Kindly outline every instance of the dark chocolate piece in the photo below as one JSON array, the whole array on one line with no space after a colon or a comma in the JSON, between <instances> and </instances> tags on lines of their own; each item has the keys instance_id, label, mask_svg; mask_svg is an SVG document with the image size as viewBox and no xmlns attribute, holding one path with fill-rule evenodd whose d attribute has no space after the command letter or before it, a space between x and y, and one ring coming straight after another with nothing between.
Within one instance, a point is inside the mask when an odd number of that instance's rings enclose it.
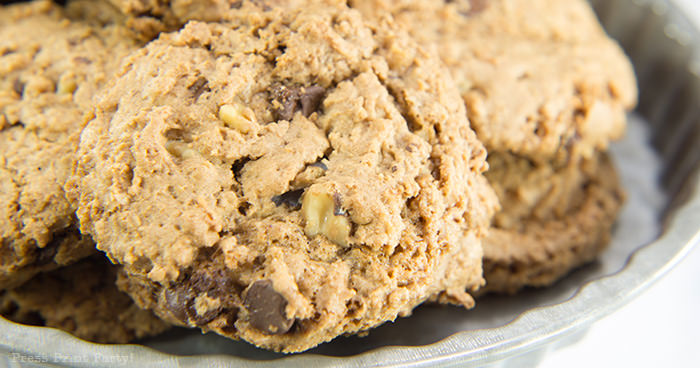
<instances>
[{"instance_id":1,"label":"dark chocolate piece","mask_svg":"<svg viewBox=\"0 0 700 368\"><path fill-rule=\"evenodd\" d=\"M293 209L299 209L301 206L301 197L305 189L298 189L296 190L292 190L279 195L272 198L273 203L277 206L286 205Z\"/></svg>"},{"instance_id":2,"label":"dark chocolate piece","mask_svg":"<svg viewBox=\"0 0 700 368\"><path fill-rule=\"evenodd\" d=\"M245 297L244 304L246 309L248 310L249 322L252 327L266 334L282 334L290 330L293 324L294 320L286 317L285 309L287 305L286 299L274 289L271 281L267 280L257 280L249 287Z\"/></svg>"},{"instance_id":3,"label":"dark chocolate piece","mask_svg":"<svg viewBox=\"0 0 700 368\"><path fill-rule=\"evenodd\" d=\"M304 87L301 97L302 114L306 117L308 117L312 114L318 110L325 94L325 88L318 86Z\"/></svg>"}]
</instances>

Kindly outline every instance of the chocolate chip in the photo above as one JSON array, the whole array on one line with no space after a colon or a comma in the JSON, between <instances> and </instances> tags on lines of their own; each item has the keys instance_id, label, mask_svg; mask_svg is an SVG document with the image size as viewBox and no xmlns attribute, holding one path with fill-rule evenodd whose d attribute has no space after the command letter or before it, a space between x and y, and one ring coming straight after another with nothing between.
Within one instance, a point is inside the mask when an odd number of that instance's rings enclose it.
<instances>
[{"instance_id":1,"label":"chocolate chip","mask_svg":"<svg viewBox=\"0 0 700 368\"><path fill-rule=\"evenodd\" d=\"M299 99L299 91L295 88L290 88L283 85L276 85L272 90L272 99L280 105L276 107L276 116L278 120L284 120L291 121L295 113L298 109Z\"/></svg>"},{"instance_id":2,"label":"chocolate chip","mask_svg":"<svg viewBox=\"0 0 700 368\"><path fill-rule=\"evenodd\" d=\"M215 280L208 274L204 271L200 272L197 272L191 276L190 281L189 279L190 290L193 290L197 294L206 292L215 288L216 284Z\"/></svg>"},{"instance_id":3,"label":"chocolate chip","mask_svg":"<svg viewBox=\"0 0 700 368\"><path fill-rule=\"evenodd\" d=\"M257 280L249 287L245 297L244 303L245 307L248 311L250 325L254 328L266 334L282 334L288 331L292 327L294 320L286 317L286 310L287 303L286 299L274 289L271 281L267 280Z\"/></svg>"},{"instance_id":4,"label":"chocolate chip","mask_svg":"<svg viewBox=\"0 0 700 368\"><path fill-rule=\"evenodd\" d=\"M209 88L207 79L203 77L199 77L194 83L188 87L188 90L192 93L195 100L197 100L204 92L208 92L212 90Z\"/></svg>"},{"instance_id":5,"label":"chocolate chip","mask_svg":"<svg viewBox=\"0 0 700 368\"><path fill-rule=\"evenodd\" d=\"M305 117L309 117L313 113L317 111L323 98L325 94L325 88L318 86L311 86L303 89L301 96L302 113Z\"/></svg>"},{"instance_id":6,"label":"chocolate chip","mask_svg":"<svg viewBox=\"0 0 700 368\"><path fill-rule=\"evenodd\" d=\"M173 317L185 323L191 321L198 326L205 325L219 316L223 311L223 306L209 310L203 314L198 314L196 308L195 304L197 296L205 295L211 298L218 298L220 299L228 293L237 293L241 288L235 286L233 281L229 278L225 271L219 270L202 270L196 272L189 277L186 282L175 288L167 289L164 294L167 308L171 313Z\"/></svg>"},{"instance_id":7,"label":"chocolate chip","mask_svg":"<svg viewBox=\"0 0 700 368\"><path fill-rule=\"evenodd\" d=\"M186 291L181 288L175 289L166 289L165 294L166 308L170 311L172 316L176 319L185 323L186 323L188 319L186 311L186 306L188 299L186 295Z\"/></svg>"},{"instance_id":8,"label":"chocolate chip","mask_svg":"<svg viewBox=\"0 0 700 368\"><path fill-rule=\"evenodd\" d=\"M217 269L197 271L192 275L188 283L190 288L195 294L206 294L218 298L233 291L240 290L240 286L236 285L232 277L225 270Z\"/></svg>"},{"instance_id":9,"label":"chocolate chip","mask_svg":"<svg viewBox=\"0 0 700 368\"><path fill-rule=\"evenodd\" d=\"M278 120L284 120L291 121L295 113L300 110L305 117L309 117L312 114L317 111L325 94L325 88L318 86L313 86L301 88L294 88L281 85L277 85L272 88L271 96L273 100L277 102L275 113Z\"/></svg>"},{"instance_id":10,"label":"chocolate chip","mask_svg":"<svg viewBox=\"0 0 700 368\"><path fill-rule=\"evenodd\" d=\"M297 209L301 208L301 197L305 189L298 189L289 191L277 196L272 197L272 201L277 206L285 205L293 209Z\"/></svg>"}]
</instances>

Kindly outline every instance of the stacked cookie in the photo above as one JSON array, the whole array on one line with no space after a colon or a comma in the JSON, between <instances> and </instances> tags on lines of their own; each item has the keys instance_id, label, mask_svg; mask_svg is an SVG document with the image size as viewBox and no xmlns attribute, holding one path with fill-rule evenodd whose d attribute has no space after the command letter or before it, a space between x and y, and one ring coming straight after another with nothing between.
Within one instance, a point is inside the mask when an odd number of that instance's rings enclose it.
<instances>
[{"instance_id":1,"label":"stacked cookie","mask_svg":"<svg viewBox=\"0 0 700 368\"><path fill-rule=\"evenodd\" d=\"M356 0L350 3L368 17L380 17L391 14L396 22L422 44L433 45L451 72L465 102L470 123L489 153L490 170L485 174L498 195L502 208L494 217L493 225L484 243L484 269L487 285L482 291L514 292L525 286L548 286L574 268L594 259L608 242L613 223L624 197L614 170L606 153L610 141L620 138L624 132L627 111L636 105L636 83L631 65L618 45L606 36L587 2L583 0L492 0L488 1Z\"/></svg>"},{"instance_id":2,"label":"stacked cookie","mask_svg":"<svg viewBox=\"0 0 700 368\"><path fill-rule=\"evenodd\" d=\"M116 288L116 267L111 265L98 253L90 236L80 232L74 208L67 200L63 187L71 171L81 129L91 113L93 97L111 77L122 58L139 46L127 36L131 32L117 25L106 26L86 21L69 19L63 10L49 2L44 1L0 7L0 147L0 181L2 209L0 213L0 302L2 314L20 322L32 322L64 329L80 337L98 341L123 342L163 331L168 326L150 313L138 310L128 297Z\"/></svg>"},{"instance_id":3,"label":"stacked cookie","mask_svg":"<svg viewBox=\"0 0 700 368\"><path fill-rule=\"evenodd\" d=\"M472 307L478 290L514 291L525 285L544 286L596 255L605 244L623 195L605 152L609 141L622 135L626 110L635 104L634 77L622 51L607 38L583 1L506 1L286 1L174 0L170 1L74 0L60 7L44 0L0 7L0 129L3 151L0 269L0 312L12 319L58 327L95 341L121 342L158 333L170 325L194 327L283 352L303 351L342 334L359 333L409 313L426 300ZM542 23L529 21L540 6L544 10Z\"/></svg>"}]
</instances>

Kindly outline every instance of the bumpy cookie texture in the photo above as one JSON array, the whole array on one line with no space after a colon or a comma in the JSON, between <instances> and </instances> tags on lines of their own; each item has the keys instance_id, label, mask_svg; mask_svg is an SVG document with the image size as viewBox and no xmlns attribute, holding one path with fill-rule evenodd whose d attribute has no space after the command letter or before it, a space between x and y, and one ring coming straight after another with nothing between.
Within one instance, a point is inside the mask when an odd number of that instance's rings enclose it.
<instances>
[{"instance_id":1,"label":"bumpy cookie texture","mask_svg":"<svg viewBox=\"0 0 700 368\"><path fill-rule=\"evenodd\" d=\"M548 180L542 180L535 170L524 168L527 164L519 160L510 160L508 168L502 171L498 169L490 174L510 177L494 184L501 198L508 198L507 205L516 208L531 208L521 212L529 215L520 216L521 211L513 209L499 213L494 225L484 243L484 273L487 283L482 292L501 292L512 293L525 286L548 286L575 268L593 260L608 244L614 221L623 202L624 196L614 166L606 155L600 153L594 160L581 162L578 168L564 168L551 174ZM518 175L528 171L530 176Z\"/></svg>"},{"instance_id":2,"label":"bumpy cookie texture","mask_svg":"<svg viewBox=\"0 0 700 368\"><path fill-rule=\"evenodd\" d=\"M572 158L595 156L595 151L606 149L610 141L619 138L624 132L626 111L636 104L636 83L631 65L618 45L606 36L586 0L545 0L435 1L351 0L351 4L371 17L388 12L417 39L424 44L434 44L457 82L467 106L470 122L489 152L509 152L545 163L555 158L560 164Z\"/></svg>"},{"instance_id":3,"label":"bumpy cookie texture","mask_svg":"<svg viewBox=\"0 0 700 368\"><path fill-rule=\"evenodd\" d=\"M484 267L487 286L484 290L513 292L524 286L546 286L574 268L593 259L605 246L623 196L612 168L598 157L610 142L623 134L626 120L625 112L636 104L636 86L632 68L619 47L606 36L587 2L579 0L402 1L374 0L350 0L351 5L370 17L377 18L389 13L421 43L434 44L459 85L473 127L488 149L490 169L487 176L497 193L502 209L495 215L492 229L485 243ZM599 165L613 176L603 181L596 172Z\"/></svg>"},{"instance_id":4,"label":"bumpy cookie texture","mask_svg":"<svg viewBox=\"0 0 700 368\"><path fill-rule=\"evenodd\" d=\"M39 275L20 287L0 292L0 314L6 318L19 323L58 328L86 340L103 343L125 343L138 339L158 334L166 330L169 326L149 312L139 309L127 294L119 291L116 286L117 267L113 265L103 256L95 256L58 270Z\"/></svg>"},{"instance_id":5,"label":"bumpy cookie texture","mask_svg":"<svg viewBox=\"0 0 700 368\"><path fill-rule=\"evenodd\" d=\"M119 28L98 28L66 19L60 8L47 1L34 2L0 7L0 120L0 250L0 289L17 286L38 272L68 264L94 252L94 246L89 237L82 236L78 230L74 210L67 201L62 187L69 174L80 131L85 121L84 113L92 109L91 100L96 91L106 80L120 58L134 46L123 38Z\"/></svg>"},{"instance_id":6,"label":"bumpy cookie texture","mask_svg":"<svg viewBox=\"0 0 700 368\"><path fill-rule=\"evenodd\" d=\"M79 3L75 8L95 9L95 5L90 3L103 3L99 6L106 9L105 5L117 11L119 15L111 14L112 20L116 20L130 29L141 38L147 40L157 37L160 32L177 30L190 20L197 20L210 22L223 20L230 10L240 8L244 2L256 3L263 7L267 0L70 0L68 2Z\"/></svg>"},{"instance_id":7,"label":"bumpy cookie texture","mask_svg":"<svg viewBox=\"0 0 700 368\"><path fill-rule=\"evenodd\" d=\"M119 287L166 320L243 339L266 348L288 352L302 351L344 333L355 333L407 314L427 297L469 306L474 302L466 291L482 285L480 241L496 205L495 196L481 173L486 169L484 149L470 129L460 96L436 57L415 46L409 38L386 25L367 28L359 14L341 5L328 6L309 1L303 8L261 11L246 3L231 15L232 24L189 23L180 33L164 34L134 56L100 101L96 117L83 131L75 175L68 184L70 197L77 202L82 229L95 237L99 247L126 268Z\"/></svg>"}]
</instances>

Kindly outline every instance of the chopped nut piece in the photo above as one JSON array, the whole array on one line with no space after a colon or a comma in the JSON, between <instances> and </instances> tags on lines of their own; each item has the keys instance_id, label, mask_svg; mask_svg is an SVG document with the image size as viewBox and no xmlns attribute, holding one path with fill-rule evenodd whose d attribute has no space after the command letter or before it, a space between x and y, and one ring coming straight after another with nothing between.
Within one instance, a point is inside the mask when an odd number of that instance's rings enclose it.
<instances>
[{"instance_id":1,"label":"chopped nut piece","mask_svg":"<svg viewBox=\"0 0 700 368\"><path fill-rule=\"evenodd\" d=\"M302 201L302 213L306 221L305 231L308 236L313 236L318 234L322 234L335 243L343 246L347 246L351 227L350 221L343 213L339 206L340 194L331 195L326 193L320 193L307 190Z\"/></svg>"},{"instance_id":2,"label":"chopped nut piece","mask_svg":"<svg viewBox=\"0 0 700 368\"><path fill-rule=\"evenodd\" d=\"M77 88L77 83L75 79L75 75L71 72L63 73L59 79L57 86L57 94L72 94Z\"/></svg>"},{"instance_id":3,"label":"chopped nut piece","mask_svg":"<svg viewBox=\"0 0 700 368\"><path fill-rule=\"evenodd\" d=\"M186 143L174 141L170 141L165 144L166 150L172 155L182 159L186 159L193 158L198 156L198 152L190 148Z\"/></svg>"},{"instance_id":4,"label":"chopped nut piece","mask_svg":"<svg viewBox=\"0 0 700 368\"><path fill-rule=\"evenodd\" d=\"M237 104L229 104L220 106L219 115L220 119L228 126L239 131L244 134L251 130L256 122L256 119L254 113L250 108Z\"/></svg>"}]
</instances>

